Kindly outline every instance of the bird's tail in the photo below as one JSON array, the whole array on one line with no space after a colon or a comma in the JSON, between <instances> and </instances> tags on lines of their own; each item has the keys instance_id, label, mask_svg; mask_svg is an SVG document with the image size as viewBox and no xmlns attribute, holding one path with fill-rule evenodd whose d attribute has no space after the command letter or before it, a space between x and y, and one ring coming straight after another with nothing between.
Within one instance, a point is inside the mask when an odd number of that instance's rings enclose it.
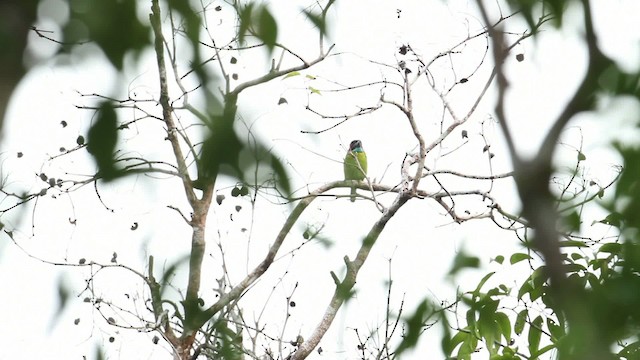
<instances>
[{"instance_id":1,"label":"bird's tail","mask_svg":"<svg viewBox=\"0 0 640 360\"><path fill-rule=\"evenodd\" d=\"M351 202L355 202L356 196L356 189L355 187L351 187L351 195L350 200Z\"/></svg>"}]
</instances>

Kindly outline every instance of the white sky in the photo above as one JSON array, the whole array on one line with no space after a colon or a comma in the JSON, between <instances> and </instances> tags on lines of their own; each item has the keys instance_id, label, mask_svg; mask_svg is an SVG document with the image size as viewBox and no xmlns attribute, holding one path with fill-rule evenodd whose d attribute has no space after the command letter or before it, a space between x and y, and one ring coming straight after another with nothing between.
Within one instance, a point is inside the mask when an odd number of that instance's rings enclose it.
<instances>
[{"instance_id":1,"label":"white sky","mask_svg":"<svg viewBox=\"0 0 640 360\"><path fill-rule=\"evenodd\" d=\"M290 174L302 193L323 183L342 178L342 158L350 139L362 139L369 158L369 177L394 185L399 179L398 169L404 155L416 146L408 125L400 113L387 106L372 115L354 118L333 130L317 135L301 134L299 130L320 130L333 124L304 111L304 105L332 114L348 113L360 107L377 105L379 88L347 95L326 93L307 96L306 86L327 89L327 79L350 85L393 77L393 73L366 60L395 64L399 45L408 43L427 60L482 28L472 1L375 1L359 2L338 1L329 38L343 54L303 73L319 77L314 81L298 76L247 91L241 99L241 114L245 121L296 169ZM327 359L349 359L355 356L354 326L363 334L383 321L386 298L385 284L390 270L394 281L391 304L396 310L404 296L404 313L409 315L424 296L451 302L457 284L467 291L490 269L507 272L521 280L527 275L526 268L488 264L492 256L509 254L519 247L514 235L498 231L486 219L454 226L433 200L409 202L389 224L363 268L357 284L357 297L346 305L322 344ZM144 271L149 253L156 257L156 274L189 251L190 230L167 204L186 209L181 188L174 179L133 178L100 187L104 202L115 211L111 214L100 205L91 186L56 199L41 197L35 212L25 211L1 219L16 235L17 240L29 253L47 260L76 262L81 257L107 264L115 250L120 262ZM164 346L151 344L151 335L110 328L90 306L75 298L83 288L88 269L62 269L30 258L6 240L0 244L0 287L12 295L0 297L0 308L6 309L0 339L12 346L3 346L0 359L61 359L93 357L95 340L104 344L109 359L170 358ZM61 174L70 165L76 173L88 173L94 165L82 154L47 162L60 146L72 148L78 135L87 133L92 114L76 110L75 105L89 103L75 92L157 95L154 54L144 53L141 64L117 79L103 58L94 57L68 62L44 61L34 68L17 89L5 121L1 168L12 186L33 190L42 187L34 173ZM299 246L304 223L325 227L322 234L334 242L328 250L319 244L307 245L293 257L284 255L244 299L249 320L275 285L275 292L268 305L271 335L279 335L284 317L284 299L298 282L294 298L297 304L286 327L285 340L309 334L323 313L334 287L328 271L343 272L343 256L353 257L361 239L379 215L371 203L326 198L315 201L285 243L284 250ZM584 51L575 28L559 33L549 27L535 40L527 40L517 49L525 54L525 61L508 60L507 67L512 86L507 111L518 144L524 152L532 152L584 71ZM290 209L259 201L252 224L249 201L229 197L228 187L224 204L213 207L209 220L207 270L214 275L203 279L203 299L213 299L210 289L219 273L220 254L214 243L222 241L232 280L240 280L248 265L257 263ZM603 110L607 125L599 117L583 116L572 123L566 141L578 147L578 125L584 137L587 173L603 183L612 177L611 166L620 160L605 146L613 137L632 142L638 133L615 131L637 119L637 101L618 100ZM603 50L631 71L638 68L640 35L632 15L640 13L638 1L594 1L594 14ZM453 154L429 164L444 169L454 168L472 174L487 174L487 162L482 160L481 121L494 154L493 172L509 171L509 161L498 126L490 120L493 93L488 95L465 128L470 132L469 143ZM309 58L317 54L302 25L301 7L272 6L281 18L281 40ZM422 79L414 87L415 111L428 142L436 138L442 109ZM153 156L171 156L166 141L154 146L164 136L157 124L141 124L124 137L127 148L147 151ZM482 258L483 272L466 272L453 283L445 277L455 253L463 249ZM142 290L120 274L106 274L99 293L122 302L124 293L142 295ZM460 115L467 110L491 69L487 66L450 98ZM502 180L493 193L506 208L518 211L511 183ZM458 69L472 66L483 52L483 39L464 48ZM57 318L57 285L62 277L72 289L72 302ZM253 78L256 62L266 58L261 53L239 58L240 80ZM417 351L440 358L438 331L430 330ZM447 63L432 68L437 78L452 79ZM576 153L564 146L560 160L570 164ZM471 212L482 208L481 203L461 200L457 206L468 206ZM599 211L586 212L585 225L603 217ZM47 0L41 14L61 6L59 1ZM451 150L461 142L458 131L446 144ZM522 23L509 22L512 31L525 29ZM220 190L235 183L231 179L222 179ZM33 49L50 46L34 38ZM277 106L279 96L285 96L290 104ZM184 274L178 274L174 283L182 287ZM607 230L592 226L586 230L596 233ZM35 236L31 235L31 219L35 219ZM141 226L134 232L129 229L134 221ZM53 22L43 20L44 27L54 27ZM70 124L65 129L59 125L62 119ZM106 339L117 336L113 345Z\"/></svg>"}]
</instances>

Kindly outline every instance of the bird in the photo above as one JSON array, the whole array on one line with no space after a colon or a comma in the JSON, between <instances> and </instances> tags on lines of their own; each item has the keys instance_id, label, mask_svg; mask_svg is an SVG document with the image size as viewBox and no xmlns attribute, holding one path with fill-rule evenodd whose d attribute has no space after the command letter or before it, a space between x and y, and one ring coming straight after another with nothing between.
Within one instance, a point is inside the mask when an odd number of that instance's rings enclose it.
<instances>
[{"instance_id":1,"label":"bird","mask_svg":"<svg viewBox=\"0 0 640 360\"><path fill-rule=\"evenodd\" d=\"M358 140L353 140L350 144L349 149L344 160L344 170L345 180L357 180L359 181L365 179L367 172L367 156L364 150L363 151L362 141ZM350 202L355 202L356 192L356 188L352 185L351 190Z\"/></svg>"}]
</instances>

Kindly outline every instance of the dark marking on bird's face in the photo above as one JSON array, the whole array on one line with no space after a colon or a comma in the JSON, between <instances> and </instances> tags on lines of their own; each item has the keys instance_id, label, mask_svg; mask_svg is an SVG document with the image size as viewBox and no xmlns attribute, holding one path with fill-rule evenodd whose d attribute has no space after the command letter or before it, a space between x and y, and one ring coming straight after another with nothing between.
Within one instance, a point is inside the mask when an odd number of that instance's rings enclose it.
<instances>
[{"instance_id":1,"label":"dark marking on bird's face","mask_svg":"<svg viewBox=\"0 0 640 360\"><path fill-rule=\"evenodd\" d=\"M352 140L350 144L349 150L351 150L351 151L357 148L362 148L362 142L359 140Z\"/></svg>"}]
</instances>

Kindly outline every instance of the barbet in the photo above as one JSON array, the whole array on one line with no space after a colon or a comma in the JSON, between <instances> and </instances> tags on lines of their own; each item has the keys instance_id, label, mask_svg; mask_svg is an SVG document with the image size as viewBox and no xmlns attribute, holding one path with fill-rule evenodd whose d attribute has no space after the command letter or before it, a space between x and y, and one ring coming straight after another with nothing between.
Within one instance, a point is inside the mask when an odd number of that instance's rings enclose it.
<instances>
[{"instance_id":1,"label":"barbet","mask_svg":"<svg viewBox=\"0 0 640 360\"><path fill-rule=\"evenodd\" d=\"M350 144L349 149L344 160L344 170L345 180L356 180L360 181L365 179L367 171L367 156L362 146L362 142L359 140L353 140ZM351 186L351 194L350 201L355 203L356 193L356 188Z\"/></svg>"}]
</instances>

